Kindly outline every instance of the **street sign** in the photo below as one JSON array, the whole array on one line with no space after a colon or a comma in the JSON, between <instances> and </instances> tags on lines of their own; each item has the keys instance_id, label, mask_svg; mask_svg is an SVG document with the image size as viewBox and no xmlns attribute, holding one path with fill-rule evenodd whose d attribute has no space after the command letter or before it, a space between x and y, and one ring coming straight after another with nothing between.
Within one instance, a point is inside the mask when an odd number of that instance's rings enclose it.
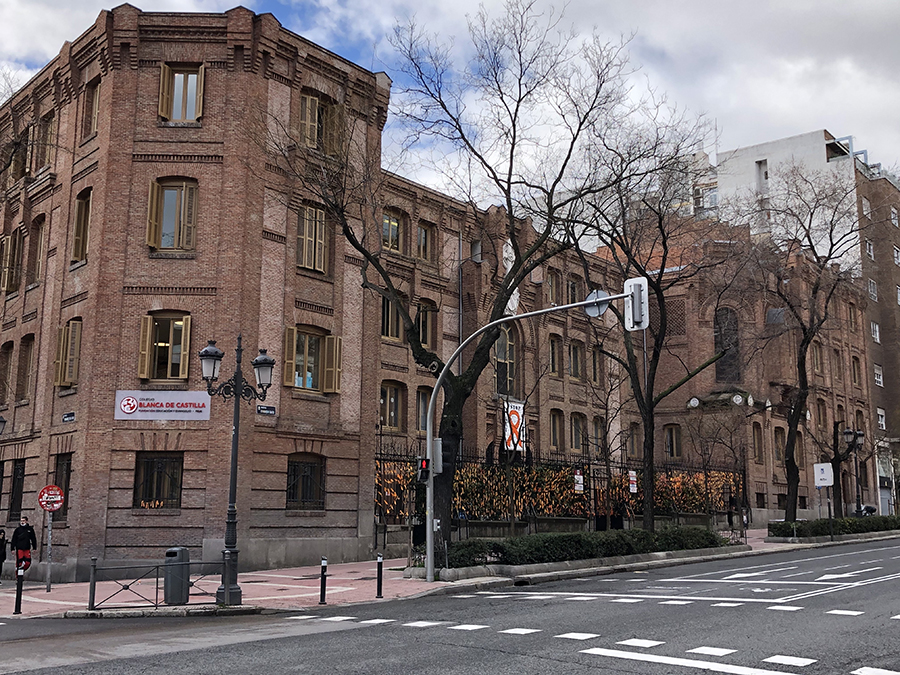
<instances>
[{"instance_id":1,"label":"street sign","mask_svg":"<svg viewBox=\"0 0 900 675\"><path fill-rule=\"evenodd\" d=\"M41 489L38 497L41 508L48 512L57 511L63 506L64 500L64 496L62 490L58 487L54 485L49 485Z\"/></svg>"},{"instance_id":2,"label":"street sign","mask_svg":"<svg viewBox=\"0 0 900 675\"><path fill-rule=\"evenodd\" d=\"M635 494L638 492L637 487L637 476L636 471L629 471L629 489L630 493Z\"/></svg>"},{"instance_id":3,"label":"street sign","mask_svg":"<svg viewBox=\"0 0 900 675\"><path fill-rule=\"evenodd\" d=\"M624 284L624 292L628 294L624 301L624 310L625 328L628 332L646 329L649 325L649 300L647 279L642 277L627 279Z\"/></svg>"},{"instance_id":4,"label":"street sign","mask_svg":"<svg viewBox=\"0 0 900 675\"><path fill-rule=\"evenodd\" d=\"M815 483L816 487L824 487L833 486L834 482L833 468L830 463L814 463Z\"/></svg>"},{"instance_id":5,"label":"street sign","mask_svg":"<svg viewBox=\"0 0 900 675\"><path fill-rule=\"evenodd\" d=\"M574 488L576 493L584 493L584 477L580 469L575 469L574 474Z\"/></svg>"},{"instance_id":6,"label":"street sign","mask_svg":"<svg viewBox=\"0 0 900 675\"><path fill-rule=\"evenodd\" d=\"M605 312L609 305L609 302L599 302L604 298L608 297L609 294L602 290L593 290L587 297L586 300L597 300L597 303L593 305L589 305L584 307L585 312L589 317L596 318L600 316Z\"/></svg>"}]
</instances>

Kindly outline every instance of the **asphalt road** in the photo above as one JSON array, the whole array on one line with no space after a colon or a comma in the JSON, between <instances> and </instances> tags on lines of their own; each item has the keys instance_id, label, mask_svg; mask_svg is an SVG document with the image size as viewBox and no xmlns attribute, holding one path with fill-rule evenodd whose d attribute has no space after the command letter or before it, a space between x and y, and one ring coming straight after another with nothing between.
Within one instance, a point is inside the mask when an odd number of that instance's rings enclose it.
<instances>
[{"instance_id":1,"label":"asphalt road","mask_svg":"<svg viewBox=\"0 0 900 675\"><path fill-rule=\"evenodd\" d=\"M552 673L628 673L654 675L709 672L748 675L795 673L814 675L900 675L900 543L899 539L671 567L645 573L627 573L487 592L446 595L314 611L303 614L168 620L28 620L0 625L0 672L162 675L166 673L338 673L375 675L408 673L520 675Z\"/></svg>"}]
</instances>

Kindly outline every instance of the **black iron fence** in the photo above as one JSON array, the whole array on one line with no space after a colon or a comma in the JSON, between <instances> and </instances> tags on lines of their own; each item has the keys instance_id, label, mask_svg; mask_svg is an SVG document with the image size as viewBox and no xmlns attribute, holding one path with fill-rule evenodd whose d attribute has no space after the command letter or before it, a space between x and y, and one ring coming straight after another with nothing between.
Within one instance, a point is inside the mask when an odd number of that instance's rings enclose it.
<instances>
[{"instance_id":1,"label":"black iron fence","mask_svg":"<svg viewBox=\"0 0 900 675\"><path fill-rule=\"evenodd\" d=\"M91 563L88 604L88 610L151 607L158 608L165 600L165 573L188 576L187 583L188 589L185 601L171 604L187 604L191 598L201 598L206 602L215 602L216 590L222 574L223 562L173 562L148 565L97 566L97 557L91 557ZM205 590L201 585L208 580L215 584L212 590ZM194 574L190 573L193 568L199 571ZM210 578L214 575L218 578L214 581ZM98 594L103 597L98 601Z\"/></svg>"}]
</instances>

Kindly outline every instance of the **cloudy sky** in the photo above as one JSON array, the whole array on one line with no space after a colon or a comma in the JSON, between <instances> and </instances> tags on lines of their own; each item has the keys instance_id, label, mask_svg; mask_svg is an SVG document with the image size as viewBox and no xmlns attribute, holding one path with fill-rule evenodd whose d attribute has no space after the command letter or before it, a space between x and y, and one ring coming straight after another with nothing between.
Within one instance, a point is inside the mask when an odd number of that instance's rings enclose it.
<instances>
[{"instance_id":1,"label":"cloudy sky","mask_svg":"<svg viewBox=\"0 0 900 675\"><path fill-rule=\"evenodd\" d=\"M569 0L564 17L580 32L596 31L612 40L634 34L629 53L651 85L682 106L716 120L721 151L827 127L836 136L854 135L856 148L869 150L869 160L895 169L900 162L900 125L896 121L900 107L900 48L896 37L900 22L900 3L893 0L743 0ZM477 0L247 0L241 3L257 12L271 12L288 28L365 67L390 72L391 50L385 38L396 21L413 16L434 32L464 40L467 14L477 12ZM101 0L0 0L0 61L27 76L57 54L63 41L75 38L93 22L100 10L114 6ZM144 11L221 11L233 7L239 0L132 0ZM501 7L501 0L483 0L487 7Z\"/></svg>"}]
</instances>

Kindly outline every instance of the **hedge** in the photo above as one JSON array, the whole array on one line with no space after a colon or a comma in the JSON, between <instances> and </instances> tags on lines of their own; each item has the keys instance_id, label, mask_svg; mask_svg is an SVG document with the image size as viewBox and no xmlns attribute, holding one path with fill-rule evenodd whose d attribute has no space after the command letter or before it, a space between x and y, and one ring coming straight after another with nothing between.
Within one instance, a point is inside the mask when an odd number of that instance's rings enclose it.
<instances>
[{"instance_id":1,"label":"hedge","mask_svg":"<svg viewBox=\"0 0 900 675\"><path fill-rule=\"evenodd\" d=\"M900 530L900 516L869 516L858 518L837 518L833 520L833 533L837 535L896 530ZM775 537L807 537L828 536L831 531L828 519L820 519L812 521L784 522L769 522L768 527L768 535Z\"/></svg>"},{"instance_id":2,"label":"hedge","mask_svg":"<svg viewBox=\"0 0 900 675\"><path fill-rule=\"evenodd\" d=\"M639 529L595 532L561 533L542 533L493 541L478 539L470 539L452 543L448 551L449 566L453 568L492 564L518 565L609 557L663 551L710 548L728 545L728 541L717 534L702 527L667 527L654 533Z\"/></svg>"}]
</instances>

